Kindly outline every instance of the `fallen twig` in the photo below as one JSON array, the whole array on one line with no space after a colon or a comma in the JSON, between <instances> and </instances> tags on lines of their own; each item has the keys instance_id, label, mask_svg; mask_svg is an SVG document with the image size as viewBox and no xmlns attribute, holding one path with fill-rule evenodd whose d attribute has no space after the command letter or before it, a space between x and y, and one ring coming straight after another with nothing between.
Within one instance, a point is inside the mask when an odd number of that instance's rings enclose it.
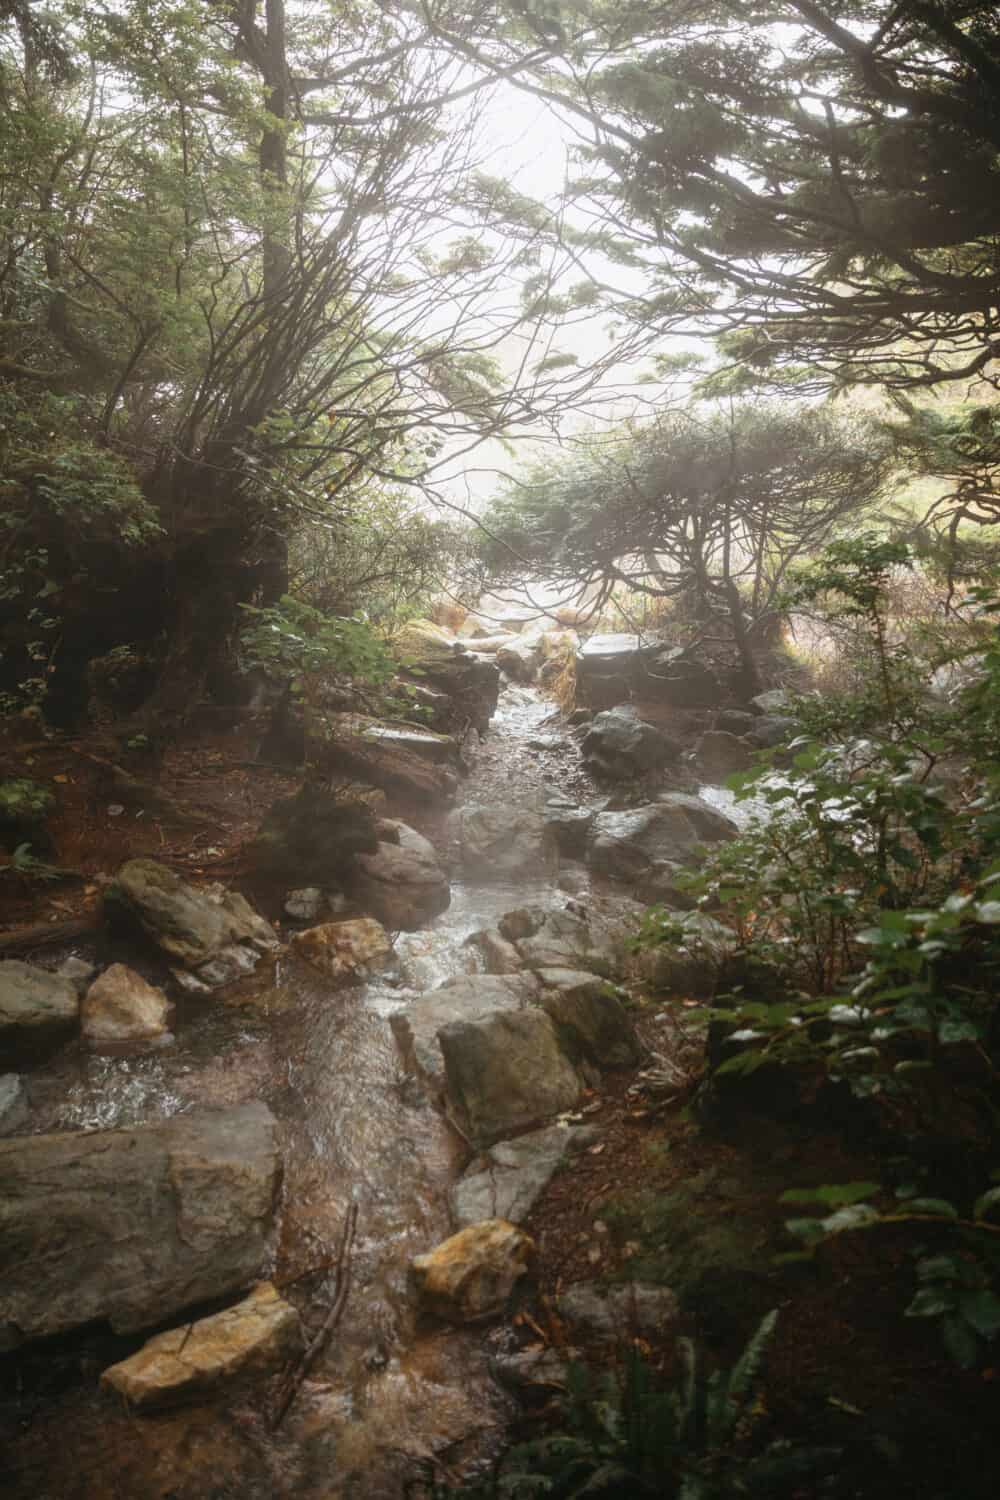
<instances>
[{"instance_id":1,"label":"fallen twig","mask_svg":"<svg viewBox=\"0 0 1000 1500\"><path fill-rule=\"evenodd\" d=\"M338 1249L333 1303L321 1327L305 1351L298 1365L290 1375L284 1391L279 1399L272 1423L274 1430L280 1426L315 1361L326 1345L342 1317L350 1290L350 1258L356 1232L358 1212L356 1203L352 1203L346 1216Z\"/></svg>"}]
</instances>

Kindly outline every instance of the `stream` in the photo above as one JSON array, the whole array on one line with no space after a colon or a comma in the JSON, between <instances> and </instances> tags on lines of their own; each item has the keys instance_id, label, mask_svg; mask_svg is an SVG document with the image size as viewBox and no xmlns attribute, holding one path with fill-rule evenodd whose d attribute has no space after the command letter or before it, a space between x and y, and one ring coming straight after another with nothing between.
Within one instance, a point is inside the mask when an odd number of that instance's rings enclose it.
<instances>
[{"instance_id":1,"label":"stream","mask_svg":"<svg viewBox=\"0 0 1000 1500\"><path fill-rule=\"evenodd\" d=\"M101 1056L74 1045L31 1078L32 1131L107 1129L156 1121L198 1107L264 1100L280 1122L285 1167L279 1241L271 1274L315 1327L331 1301L332 1271L305 1278L303 1273L331 1262L350 1202L359 1207L352 1287L343 1322L306 1381L280 1431L271 1433L263 1416L259 1389L226 1406L214 1404L137 1418L96 1388L111 1337L77 1335L60 1363L63 1387L26 1400L20 1431L9 1451L10 1477L4 1494L36 1500L185 1500L364 1497L398 1497L408 1492L405 1480L433 1457L449 1471L497 1447L512 1409L488 1372L489 1341L482 1329L458 1330L418 1322L407 1282L407 1263L451 1234L446 1192L469 1158L466 1146L404 1076L388 1018L417 994L481 966L465 938L515 907L531 903L564 906L567 896L543 878L471 884L453 876L450 908L426 929L397 939L398 965L366 986L332 992L328 981L293 955L206 1000L183 1003L174 1045L133 1055ZM508 688L486 741L470 750L473 764L461 798L538 806L555 791L585 802L595 797L568 733L543 725L554 709L529 689ZM628 903L594 893L583 898L609 916Z\"/></svg>"}]
</instances>

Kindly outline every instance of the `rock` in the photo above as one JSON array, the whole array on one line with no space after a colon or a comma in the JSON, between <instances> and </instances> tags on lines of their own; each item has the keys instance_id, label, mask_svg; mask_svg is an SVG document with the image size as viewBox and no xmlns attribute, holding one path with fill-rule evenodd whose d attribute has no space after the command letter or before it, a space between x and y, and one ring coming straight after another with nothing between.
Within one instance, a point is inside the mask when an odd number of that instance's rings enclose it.
<instances>
[{"instance_id":1,"label":"rock","mask_svg":"<svg viewBox=\"0 0 1000 1500\"><path fill-rule=\"evenodd\" d=\"M375 854L358 856L356 861L357 873L352 886L358 902L391 930L415 930L447 908L450 902L450 887L433 845L413 829L402 823L393 823L390 830L395 836L394 842L380 842Z\"/></svg>"},{"instance_id":2,"label":"rock","mask_svg":"<svg viewBox=\"0 0 1000 1500\"><path fill-rule=\"evenodd\" d=\"M500 648L496 654L496 661L499 668L514 681L523 684L534 682L540 654L537 642L519 636L512 639L511 643Z\"/></svg>"},{"instance_id":3,"label":"rock","mask_svg":"<svg viewBox=\"0 0 1000 1500\"><path fill-rule=\"evenodd\" d=\"M420 685L427 685L448 695L451 700L450 724L458 734L470 726L484 734L496 707L499 690L499 670L496 664L482 656L470 654L452 634L426 620L409 621L393 638L391 648L404 674L412 671Z\"/></svg>"},{"instance_id":4,"label":"rock","mask_svg":"<svg viewBox=\"0 0 1000 1500\"><path fill-rule=\"evenodd\" d=\"M79 1017L80 1003L76 986L71 980L18 960L0 961L0 1060L40 1054L60 1044L76 1027Z\"/></svg>"},{"instance_id":5,"label":"rock","mask_svg":"<svg viewBox=\"0 0 1000 1500\"><path fill-rule=\"evenodd\" d=\"M538 972L543 989L540 1004L555 1024L564 1051L571 1059L590 1064L601 1070L636 1067L643 1058L643 1048L621 999L606 982L592 974L560 968L546 968Z\"/></svg>"},{"instance_id":6,"label":"rock","mask_svg":"<svg viewBox=\"0 0 1000 1500\"><path fill-rule=\"evenodd\" d=\"M580 1094L581 1078L561 1048L554 1024L543 1011L496 1011L477 1020L452 1022L439 1029L438 1040L444 1061L446 1097L452 1114L468 1139L476 1146L485 1146L573 1107Z\"/></svg>"},{"instance_id":7,"label":"rock","mask_svg":"<svg viewBox=\"0 0 1000 1500\"><path fill-rule=\"evenodd\" d=\"M693 747L693 756L701 772L711 781L723 782L729 775L747 769L753 762L755 750L742 739L724 730L714 729L701 735Z\"/></svg>"},{"instance_id":8,"label":"rock","mask_svg":"<svg viewBox=\"0 0 1000 1500\"><path fill-rule=\"evenodd\" d=\"M570 859L582 857L586 847L587 838L596 813L594 809L581 806L564 797L559 796L547 799L544 809L545 825L556 841L560 854Z\"/></svg>"},{"instance_id":9,"label":"rock","mask_svg":"<svg viewBox=\"0 0 1000 1500\"><path fill-rule=\"evenodd\" d=\"M596 1282L583 1282L570 1287L558 1296L557 1305L559 1316L577 1333L589 1338L624 1340L659 1337L664 1329L677 1321L680 1310L676 1295L668 1288L642 1282L614 1285Z\"/></svg>"},{"instance_id":10,"label":"rock","mask_svg":"<svg viewBox=\"0 0 1000 1500\"><path fill-rule=\"evenodd\" d=\"M300 1353L304 1344L298 1311L282 1299L271 1282L259 1283L247 1298L222 1312L160 1334L148 1341L135 1355L104 1370L100 1383L118 1392L132 1406L144 1411L200 1397L252 1375L264 1374Z\"/></svg>"},{"instance_id":11,"label":"rock","mask_svg":"<svg viewBox=\"0 0 1000 1500\"><path fill-rule=\"evenodd\" d=\"M633 893L637 899L648 905L662 904L681 911L693 910L698 903L696 898L682 882L684 875L691 875L691 870L675 861L667 860L656 860L650 868L633 886Z\"/></svg>"},{"instance_id":12,"label":"rock","mask_svg":"<svg viewBox=\"0 0 1000 1500\"><path fill-rule=\"evenodd\" d=\"M569 726L573 728L582 728L589 724L594 718L594 712L591 708L581 707L573 710L568 716L566 721Z\"/></svg>"},{"instance_id":13,"label":"rock","mask_svg":"<svg viewBox=\"0 0 1000 1500\"><path fill-rule=\"evenodd\" d=\"M377 736L367 737L358 731L358 717L349 713L327 715L329 736L316 751L317 762L330 774L354 778L391 796L433 803L447 803L453 796L458 784L457 773L447 765L434 764L399 741Z\"/></svg>"},{"instance_id":14,"label":"rock","mask_svg":"<svg viewBox=\"0 0 1000 1500\"><path fill-rule=\"evenodd\" d=\"M458 810L454 816L454 830L461 847L463 864L468 871L475 874L505 875L522 873L529 869L536 876L552 866L556 856L554 840L541 814L509 805L493 806L470 803Z\"/></svg>"},{"instance_id":15,"label":"rock","mask_svg":"<svg viewBox=\"0 0 1000 1500\"><path fill-rule=\"evenodd\" d=\"M15 1073L0 1074L0 1136L9 1135L20 1129L27 1123L30 1113L27 1095L21 1078Z\"/></svg>"},{"instance_id":16,"label":"rock","mask_svg":"<svg viewBox=\"0 0 1000 1500\"><path fill-rule=\"evenodd\" d=\"M276 1121L264 1104L252 1102L229 1109L186 1114L162 1123L133 1129L33 1136L0 1143L0 1349L12 1349L25 1339L57 1333L105 1318L116 1332L129 1332L172 1317L183 1308L245 1288L254 1281L268 1255L280 1173Z\"/></svg>"},{"instance_id":17,"label":"rock","mask_svg":"<svg viewBox=\"0 0 1000 1500\"><path fill-rule=\"evenodd\" d=\"M286 897L283 907L284 912L291 920L305 924L317 922L327 902L322 888L311 886L290 891Z\"/></svg>"},{"instance_id":18,"label":"rock","mask_svg":"<svg viewBox=\"0 0 1000 1500\"><path fill-rule=\"evenodd\" d=\"M97 964L75 956L70 956L61 963L56 971L58 975L71 981L81 996L97 973Z\"/></svg>"},{"instance_id":19,"label":"rock","mask_svg":"<svg viewBox=\"0 0 1000 1500\"><path fill-rule=\"evenodd\" d=\"M48 849L50 844L45 828L46 821L55 804L53 792L27 777L0 780L0 843L12 850L23 841L33 844L35 852Z\"/></svg>"},{"instance_id":20,"label":"rock","mask_svg":"<svg viewBox=\"0 0 1000 1500\"><path fill-rule=\"evenodd\" d=\"M495 1355L491 1362L491 1368L497 1380L518 1395L537 1391L549 1392L566 1390L568 1381L570 1364L579 1361L579 1352L573 1348L558 1349L537 1344L528 1348Z\"/></svg>"},{"instance_id":21,"label":"rock","mask_svg":"<svg viewBox=\"0 0 1000 1500\"><path fill-rule=\"evenodd\" d=\"M193 970L197 978L210 985L221 984L253 969L261 953L279 946L273 928L251 908L241 893L226 890L220 883L196 889L167 867L149 859L133 859L123 865L104 896L106 914L113 919L123 916L137 924L164 954Z\"/></svg>"},{"instance_id":22,"label":"rock","mask_svg":"<svg viewBox=\"0 0 1000 1500\"><path fill-rule=\"evenodd\" d=\"M516 940L515 945L524 965L536 971L545 968L583 970L607 976L615 972L620 954L610 941L602 942L595 937L588 923L567 911L546 910L532 932Z\"/></svg>"},{"instance_id":23,"label":"rock","mask_svg":"<svg viewBox=\"0 0 1000 1500\"><path fill-rule=\"evenodd\" d=\"M586 870L581 866L568 866L561 868L557 883L557 889L566 894L573 896L585 896L589 890L589 878Z\"/></svg>"},{"instance_id":24,"label":"rock","mask_svg":"<svg viewBox=\"0 0 1000 1500\"><path fill-rule=\"evenodd\" d=\"M500 1009L517 1010L536 999L540 991L539 981L531 974L501 975L488 974L456 977L390 1016L390 1023L406 1070L421 1081L433 1097L439 1096L444 1090L444 1062L437 1036L441 1029L452 1022L480 1018Z\"/></svg>"},{"instance_id":25,"label":"rock","mask_svg":"<svg viewBox=\"0 0 1000 1500\"><path fill-rule=\"evenodd\" d=\"M659 768L679 755L679 747L653 726L642 720L632 707L624 705L597 714L582 739L582 751L585 764L593 774L612 779L624 779L642 775Z\"/></svg>"},{"instance_id":26,"label":"rock","mask_svg":"<svg viewBox=\"0 0 1000 1500\"><path fill-rule=\"evenodd\" d=\"M485 1219L500 1218L518 1224L523 1222L552 1177L567 1158L593 1142L598 1135L594 1127L553 1125L494 1145L464 1175L451 1189L449 1201L454 1222L461 1228Z\"/></svg>"},{"instance_id":27,"label":"rock","mask_svg":"<svg viewBox=\"0 0 1000 1500\"><path fill-rule=\"evenodd\" d=\"M277 800L269 809L248 851L256 867L270 878L308 888L339 887L356 854L374 852L377 846L374 811L368 801L340 795L320 786L306 782L294 795Z\"/></svg>"},{"instance_id":28,"label":"rock","mask_svg":"<svg viewBox=\"0 0 1000 1500\"><path fill-rule=\"evenodd\" d=\"M788 716L772 714L758 716L753 728L747 736L754 746L761 749L775 748L793 739L799 731L799 724L797 720Z\"/></svg>"},{"instance_id":29,"label":"rock","mask_svg":"<svg viewBox=\"0 0 1000 1500\"><path fill-rule=\"evenodd\" d=\"M714 708L726 699L727 691L712 668L685 656L683 647L664 649L642 655L635 686L638 693L644 698L654 698L673 707L685 709Z\"/></svg>"},{"instance_id":30,"label":"rock","mask_svg":"<svg viewBox=\"0 0 1000 1500\"><path fill-rule=\"evenodd\" d=\"M595 817L588 846L588 862L592 869L615 880L631 883L644 879L658 863L665 860L683 864L691 863L700 845L735 836L737 830L734 824L701 799L672 792L652 804L626 811L600 813Z\"/></svg>"},{"instance_id":31,"label":"rock","mask_svg":"<svg viewBox=\"0 0 1000 1500\"><path fill-rule=\"evenodd\" d=\"M483 635L475 634L469 641L470 647L475 653L483 655L495 655L501 650L515 643L518 638L516 634L506 633Z\"/></svg>"},{"instance_id":32,"label":"rock","mask_svg":"<svg viewBox=\"0 0 1000 1500\"><path fill-rule=\"evenodd\" d=\"M754 696L750 701L750 706L754 713L761 716L780 715L789 703L788 694L782 689L773 689Z\"/></svg>"},{"instance_id":33,"label":"rock","mask_svg":"<svg viewBox=\"0 0 1000 1500\"><path fill-rule=\"evenodd\" d=\"M636 965L639 973L658 989L684 995L709 996L714 993L720 971L737 946L736 936L730 928L699 911L666 913L668 918L680 933L681 941L646 949L637 956Z\"/></svg>"},{"instance_id":34,"label":"rock","mask_svg":"<svg viewBox=\"0 0 1000 1500\"><path fill-rule=\"evenodd\" d=\"M745 710L726 708L716 713L712 728L738 736L745 735L754 725L756 718L754 714Z\"/></svg>"},{"instance_id":35,"label":"rock","mask_svg":"<svg viewBox=\"0 0 1000 1500\"><path fill-rule=\"evenodd\" d=\"M427 729L375 720L371 720L364 727L360 737L365 741L392 748L399 748L436 765L448 765L456 767L460 765L460 752L458 743L452 736Z\"/></svg>"},{"instance_id":36,"label":"rock","mask_svg":"<svg viewBox=\"0 0 1000 1500\"><path fill-rule=\"evenodd\" d=\"M80 1015L83 1034L90 1042L122 1042L158 1039L167 1034L170 1005L162 990L151 986L137 972L119 962L110 966L90 986L82 1003Z\"/></svg>"},{"instance_id":37,"label":"rock","mask_svg":"<svg viewBox=\"0 0 1000 1500\"><path fill-rule=\"evenodd\" d=\"M534 1243L523 1231L502 1219L490 1219L461 1230L427 1254L416 1257L410 1263L411 1280L423 1308L435 1316L456 1324L484 1321L501 1315L518 1280L525 1274L534 1255Z\"/></svg>"},{"instance_id":38,"label":"rock","mask_svg":"<svg viewBox=\"0 0 1000 1500\"><path fill-rule=\"evenodd\" d=\"M519 973L525 966L515 946L502 937L498 930L484 929L470 935L466 941L467 945L475 947L481 953L486 973L492 975L509 975Z\"/></svg>"},{"instance_id":39,"label":"rock","mask_svg":"<svg viewBox=\"0 0 1000 1500\"><path fill-rule=\"evenodd\" d=\"M392 944L388 934L379 922L369 916L319 925L292 935L291 945L309 964L339 985L359 982L381 966L392 950Z\"/></svg>"},{"instance_id":40,"label":"rock","mask_svg":"<svg viewBox=\"0 0 1000 1500\"><path fill-rule=\"evenodd\" d=\"M523 939L534 935L543 925L548 915L548 908L540 906L519 908L506 913L500 918L498 929L502 937L507 941L515 945Z\"/></svg>"}]
</instances>

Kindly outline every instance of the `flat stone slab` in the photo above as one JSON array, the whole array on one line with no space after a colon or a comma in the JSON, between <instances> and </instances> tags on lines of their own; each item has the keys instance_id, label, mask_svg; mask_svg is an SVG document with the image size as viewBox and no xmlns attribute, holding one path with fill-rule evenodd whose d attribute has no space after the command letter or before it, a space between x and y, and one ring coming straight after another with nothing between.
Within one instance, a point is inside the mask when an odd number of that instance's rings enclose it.
<instances>
[{"instance_id":1,"label":"flat stone slab","mask_svg":"<svg viewBox=\"0 0 1000 1500\"><path fill-rule=\"evenodd\" d=\"M407 1070L422 1081L432 1096L440 1096L444 1087L444 1063L438 1039L440 1029L452 1022L479 1019L497 1010L518 1010L536 999L540 991L539 981L529 974L496 975L457 976L390 1017L390 1023Z\"/></svg>"},{"instance_id":2,"label":"flat stone slab","mask_svg":"<svg viewBox=\"0 0 1000 1500\"><path fill-rule=\"evenodd\" d=\"M244 1289L256 1279L268 1255L280 1172L276 1121L264 1103L252 1102L230 1109L192 1113L162 1123L128 1130L64 1133L0 1141L0 1351L15 1348L25 1339L52 1335L103 1318L118 1332L134 1331L169 1318L186 1307Z\"/></svg>"},{"instance_id":3,"label":"flat stone slab","mask_svg":"<svg viewBox=\"0 0 1000 1500\"><path fill-rule=\"evenodd\" d=\"M298 1312L279 1295L272 1283L260 1283L246 1299L220 1313L168 1331L152 1338L133 1356L104 1370L100 1383L120 1393L134 1407L145 1410L193 1399L218 1388L269 1370L302 1351L303 1337Z\"/></svg>"},{"instance_id":4,"label":"flat stone slab","mask_svg":"<svg viewBox=\"0 0 1000 1500\"><path fill-rule=\"evenodd\" d=\"M458 1228L489 1218L501 1218L516 1224L524 1222L543 1190L564 1161L593 1142L599 1134L594 1127L553 1125L494 1145L483 1156L484 1165L468 1172L452 1187L449 1198L453 1220Z\"/></svg>"}]
</instances>

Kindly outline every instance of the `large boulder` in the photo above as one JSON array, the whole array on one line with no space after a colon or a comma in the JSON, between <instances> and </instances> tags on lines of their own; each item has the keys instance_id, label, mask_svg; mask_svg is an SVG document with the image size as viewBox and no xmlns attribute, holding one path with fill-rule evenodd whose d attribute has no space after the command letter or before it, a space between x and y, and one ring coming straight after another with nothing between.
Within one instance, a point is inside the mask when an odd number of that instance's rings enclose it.
<instances>
[{"instance_id":1,"label":"large boulder","mask_svg":"<svg viewBox=\"0 0 1000 1500\"><path fill-rule=\"evenodd\" d=\"M679 754L679 746L652 725L642 720L632 707L624 705L597 714L583 736L582 752L585 765L593 774L610 779L628 779L659 769Z\"/></svg>"},{"instance_id":2,"label":"large boulder","mask_svg":"<svg viewBox=\"0 0 1000 1500\"><path fill-rule=\"evenodd\" d=\"M133 1408L148 1410L198 1398L273 1369L302 1351L303 1337L299 1313L280 1296L271 1282L259 1283L247 1298L219 1313L154 1336L133 1356L104 1370L100 1383L121 1395Z\"/></svg>"},{"instance_id":3,"label":"large boulder","mask_svg":"<svg viewBox=\"0 0 1000 1500\"><path fill-rule=\"evenodd\" d=\"M451 1190L449 1202L454 1222L461 1228L485 1219L499 1218L518 1224L523 1222L555 1173L569 1157L592 1143L598 1134L593 1127L556 1124L494 1145L473 1163Z\"/></svg>"},{"instance_id":4,"label":"large boulder","mask_svg":"<svg viewBox=\"0 0 1000 1500\"><path fill-rule=\"evenodd\" d=\"M18 960L0 961L0 1063L20 1057L40 1054L58 1045L70 1035L78 1024L80 1005L77 989L72 980Z\"/></svg>"},{"instance_id":5,"label":"large boulder","mask_svg":"<svg viewBox=\"0 0 1000 1500\"><path fill-rule=\"evenodd\" d=\"M118 963L110 966L90 986L81 1005L81 1028L86 1040L96 1044L159 1040L167 1036L170 1004L162 990L149 984L142 976L127 966Z\"/></svg>"},{"instance_id":6,"label":"large boulder","mask_svg":"<svg viewBox=\"0 0 1000 1500\"><path fill-rule=\"evenodd\" d=\"M448 765L458 769L461 765L460 747L453 736L419 726L371 719L361 730L361 738L367 742L406 751L435 765Z\"/></svg>"},{"instance_id":7,"label":"large boulder","mask_svg":"<svg viewBox=\"0 0 1000 1500\"><path fill-rule=\"evenodd\" d=\"M144 858L127 861L105 893L105 912L114 920L125 918L138 926L167 957L189 968L203 984L219 984L252 970L262 953L278 947L278 940L271 926L253 910L243 896L218 884L195 888L163 864Z\"/></svg>"},{"instance_id":8,"label":"large boulder","mask_svg":"<svg viewBox=\"0 0 1000 1500\"><path fill-rule=\"evenodd\" d=\"M351 713L326 715L327 736L315 751L315 759L325 772L335 776L349 778L378 789L390 796L433 803L447 802L453 797L458 784L457 772L449 765L435 763L400 740L366 733L364 723Z\"/></svg>"},{"instance_id":9,"label":"large boulder","mask_svg":"<svg viewBox=\"0 0 1000 1500\"><path fill-rule=\"evenodd\" d=\"M588 863L595 871L612 879L632 884L645 878L659 862L691 863L698 848L703 845L734 837L737 831L733 823L700 798L681 793L670 793L654 803L630 810L598 814L593 823L587 853Z\"/></svg>"},{"instance_id":10,"label":"large boulder","mask_svg":"<svg viewBox=\"0 0 1000 1500\"><path fill-rule=\"evenodd\" d=\"M577 1103L582 1085L581 1077L562 1049L554 1023L542 1010L531 1009L519 1011L496 1011L477 1020L452 1022L439 1030L438 1041L444 1060L446 1098L449 1110L462 1132L476 1146L486 1146L572 1108Z\"/></svg>"},{"instance_id":11,"label":"large boulder","mask_svg":"<svg viewBox=\"0 0 1000 1500\"><path fill-rule=\"evenodd\" d=\"M748 769L753 762L754 747L732 733L721 729L713 729L702 734L693 746L693 757L700 772L711 782L723 782L730 775Z\"/></svg>"},{"instance_id":12,"label":"large boulder","mask_svg":"<svg viewBox=\"0 0 1000 1500\"><path fill-rule=\"evenodd\" d=\"M496 651L496 662L500 669L510 678L517 683L528 684L534 681L540 656L540 649L537 641L518 636Z\"/></svg>"},{"instance_id":13,"label":"large boulder","mask_svg":"<svg viewBox=\"0 0 1000 1500\"><path fill-rule=\"evenodd\" d=\"M478 1019L502 1009L517 1010L534 1000L540 992L540 982L530 974L457 976L390 1016L390 1022L406 1071L418 1078L433 1097L439 1096L444 1090L444 1062L438 1038L440 1030L452 1022Z\"/></svg>"},{"instance_id":14,"label":"large boulder","mask_svg":"<svg viewBox=\"0 0 1000 1500\"><path fill-rule=\"evenodd\" d=\"M373 918L366 917L322 924L292 935L291 945L308 963L337 985L345 985L360 982L382 967L392 950L392 942L384 927Z\"/></svg>"},{"instance_id":15,"label":"large boulder","mask_svg":"<svg viewBox=\"0 0 1000 1500\"><path fill-rule=\"evenodd\" d=\"M698 709L719 707L726 699L728 691L712 667L687 656L683 647L674 647L643 654L635 686L638 694L643 698L654 699L679 709Z\"/></svg>"},{"instance_id":16,"label":"large boulder","mask_svg":"<svg viewBox=\"0 0 1000 1500\"><path fill-rule=\"evenodd\" d=\"M608 708L628 697L630 684L636 672L644 649L651 649L641 636L625 633L594 634L581 644L575 658L576 680L576 701L578 705L600 708Z\"/></svg>"},{"instance_id":17,"label":"large boulder","mask_svg":"<svg viewBox=\"0 0 1000 1500\"><path fill-rule=\"evenodd\" d=\"M639 1282L612 1284L601 1282L583 1282L571 1286L559 1295L556 1306L560 1317L576 1335L601 1340L661 1339L664 1329L676 1323L681 1313L676 1294L667 1287Z\"/></svg>"},{"instance_id":18,"label":"large boulder","mask_svg":"<svg viewBox=\"0 0 1000 1500\"><path fill-rule=\"evenodd\" d=\"M353 856L373 852L377 846L375 813L367 801L339 795L322 786L306 783L293 794L272 804L248 851L255 866L275 880L297 887L337 887L349 872Z\"/></svg>"},{"instance_id":19,"label":"large boulder","mask_svg":"<svg viewBox=\"0 0 1000 1500\"><path fill-rule=\"evenodd\" d=\"M484 733L496 708L500 674L495 662L471 653L446 629L423 619L407 622L393 638L391 648L404 676L412 674L418 683L444 693L451 699L450 728L461 735L469 726Z\"/></svg>"},{"instance_id":20,"label":"large boulder","mask_svg":"<svg viewBox=\"0 0 1000 1500\"><path fill-rule=\"evenodd\" d=\"M446 909L450 902L450 887L433 845L421 835L404 824L384 820L380 831L389 830L395 837L390 841L380 841L375 853L358 855L353 890L358 902L392 931L414 931Z\"/></svg>"},{"instance_id":21,"label":"large boulder","mask_svg":"<svg viewBox=\"0 0 1000 1500\"><path fill-rule=\"evenodd\" d=\"M517 1282L527 1271L534 1254L534 1243L524 1232L503 1219L490 1219L461 1230L427 1254L416 1257L410 1262L410 1273L413 1286L424 1310L449 1322L463 1325L501 1316Z\"/></svg>"},{"instance_id":22,"label":"large boulder","mask_svg":"<svg viewBox=\"0 0 1000 1500\"><path fill-rule=\"evenodd\" d=\"M586 847L587 838L597 810L580 805L571 798L557 793L547 798L544 808L544 815L546 826L554 838L561 855L570 859L582 858Z\"/></svg>"},{"instance_id":23,"label":"large boulder","mask_svg":"<svg viewBox=\"0 0 1000 1500\"><path fill-rule=\"evenodd\" d=\"M756 694L750 701L750 707L754 713L760 716L781 715L786 711L789 705L788 695L783 689L777 688Z\"/></svg>"},{"instance_id":24,"label":"large boulder","mask_svg":"<svg viewBox=\"0 0 1000 1500\"><path fill-rule=\"evenodd\" d=\"M530 872L537 876L553 865L556 858L555 841L542 814L508 804L501 806L469 803L453 814L453 831L460 845L463 865L470 874L498 876Z\"/></svg>"},{"instance_id":25,"label":"large boulder","mask_svg":"<svg viewBox=\"0 0 1000 1500\"><path fill-rule=\"evenodd\" d=\"M656 989L677 994L704 997L714 995L721 972L737 946L736 934L730 928L704 913L696 911L668 911L663 916L666 940L654 947L646 947L636 958L637 971Z\"/></svg>"},{"instance_id":26,"label":"large boulder","mask_svg":"<svg viewBox=\"0 0 1000 1500\"><path fill-rule=\"evenodd\" d=\"M538 975L543 987L540 1005L554 1022L564 1052L581 1066L589 1064L599 1070L636 1067L642 1059L643 1048L619 995L606 982L592 974L558 968L542 969Z\"/></svg>"},{"instance_id":27,"label":"large boulder","mask_svg":"<svg viewBox=\"0 0 1000 1500\"><path fill-rule=\"evenodd\" d=\"M619 947L611 936L601 938L594 934L588 922L568 911L537 907L530 907L507 913L501 918L499 929L501 936L513 943L525 967L535 970L546 968L565 968L610 976L615 971L621 956Z\"/></svg>"},{"instance_id":28,"label":"large boulder","mask_svg":"<svg viewBox=\"0 0 1000 1500\"><path fill-rule=\"evenodd\" d=\"M0 1349L12 1349L26 1339L59 1333L98 1319L108 1320L117 1332L130 1332L170 1318L182 1309L250 1286L268 1257L280 1172L276 1121L264 1104L254 1101L230 1109L187 1114L164 1123L125 1130L33 1136L0 1143Z\"/></svg>"},{"instance_id":29,"label":"large boulder","mask_svg":"<svg viewBox=\"0 0 1000 1500\"><path fill-rule=\"evenodd\" d=\"M776 748L794 739L800 728L798 720L788 715L776 714L759 715L747 737L756 748L763 749Z\"/></svg>"}]
</instances>

